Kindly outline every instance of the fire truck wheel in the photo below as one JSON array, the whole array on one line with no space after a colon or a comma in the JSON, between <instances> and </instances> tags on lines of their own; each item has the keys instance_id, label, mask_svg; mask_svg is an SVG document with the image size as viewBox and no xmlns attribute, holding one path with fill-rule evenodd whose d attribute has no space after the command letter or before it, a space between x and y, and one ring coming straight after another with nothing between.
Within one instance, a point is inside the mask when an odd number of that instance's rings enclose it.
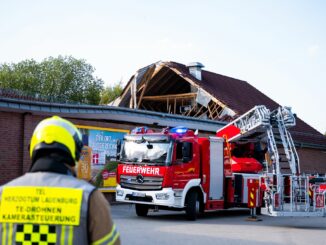
<instances>
[{"instance_id":1,"label":"fire truck wheel","mask_svg":"<svg viewBox=\"0 0 326 245\"><path fill-rule=\"evenodd\" d=\"M191 192L187 194L186 203L186 211L187 219L190 220L196 220L197 216L200 211L200 202L198 199L198 193L195 191L191 191Z\"/></svg>"},{"instance_id":2,"label":"fire truck wheel","mask_svg":"<svg viewBox=\"0 0 326 245\"><path fill-rule=\"evenodd\" d=\"M139 204L135 204L136 212L137 216L146 217L148 213L149 208L148 205Z\"/></svg>"}]
</instances>

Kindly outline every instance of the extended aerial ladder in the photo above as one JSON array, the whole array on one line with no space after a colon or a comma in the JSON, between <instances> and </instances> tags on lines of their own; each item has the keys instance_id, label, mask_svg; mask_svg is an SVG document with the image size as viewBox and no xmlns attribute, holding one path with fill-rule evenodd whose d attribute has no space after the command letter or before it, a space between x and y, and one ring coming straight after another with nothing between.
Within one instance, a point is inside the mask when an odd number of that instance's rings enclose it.
<instances>
[{"instance_id":1,"label":"extended aerial ladder","mask_svg":"<svg viewBox=\"0 0 326 245\"><path fill-rule=\"evenodd\" d=\"M262 210L262 213L274 216L325 216L325 208L317 208L311 205L311 199L309 196L309 176L301 175L299 159L294 143L288 128L295 126L296 122L295 117L289 107L280 107L272 112L262 104L253 108L224 127L217 131L217 135L222 135L228 143L264 142L267 146L268 152L270 159L270 164L266 163L263 173L261 175L260 182L266 186L266 190L264 193L265 206ZM324 198L325 203L325 192L323 192Z\"/></svg>"}]
</instances>

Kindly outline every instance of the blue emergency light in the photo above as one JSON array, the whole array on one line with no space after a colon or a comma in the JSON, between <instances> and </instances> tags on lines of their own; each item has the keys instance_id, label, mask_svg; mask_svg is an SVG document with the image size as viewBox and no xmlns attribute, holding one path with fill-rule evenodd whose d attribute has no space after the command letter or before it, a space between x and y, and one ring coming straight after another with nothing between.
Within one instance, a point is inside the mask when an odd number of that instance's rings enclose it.
<instances>
[{"instance_id":1,"label":"blue emergency light","mask_svg":"<svg viewBox=\"0 0 326 245\"><path fill-rule=\"evenodd\" d=\"M170 133L184 134L184 132L185 134L188 130L189 129L183 126L177 126L179 127L175 127L171 129L170 128Z\"/></svg>"}]
</instances>

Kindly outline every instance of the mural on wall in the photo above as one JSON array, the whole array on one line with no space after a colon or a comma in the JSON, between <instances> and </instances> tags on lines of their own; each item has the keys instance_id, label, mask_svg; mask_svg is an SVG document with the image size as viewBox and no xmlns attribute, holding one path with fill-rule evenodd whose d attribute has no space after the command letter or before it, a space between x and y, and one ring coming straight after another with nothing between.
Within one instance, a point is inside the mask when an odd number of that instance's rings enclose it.
<instances>
[{"instance_id":1,"label":"mural on wall","mask_svg":"<svg viewBox=\"0 0 326 245\"><path fill-rule=\"evenodd\" d=\"M111 191L115 191L116 181L116 169L118 164L116 160L117 142L118 140L122 140L124 135L130 131L122 129L102 128L88 126L81 126L77 125L83 136L83 142L84 146L81 153L81 157L78 163L77 168L77 177L88 181L103 190Z\"/></svg>"}]
</instances>

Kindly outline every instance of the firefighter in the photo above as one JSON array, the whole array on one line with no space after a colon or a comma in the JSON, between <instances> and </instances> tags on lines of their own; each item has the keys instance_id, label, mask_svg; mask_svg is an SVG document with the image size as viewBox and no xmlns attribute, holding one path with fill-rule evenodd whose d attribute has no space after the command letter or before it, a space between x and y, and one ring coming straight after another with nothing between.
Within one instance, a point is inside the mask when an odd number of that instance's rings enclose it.
<instances>
[{"instance_id":1,"label":"firefighter","mask_svg":"<svg viewBox=\"0 0 326 245\"><path fill-rule=\"evenodd\" d=\"M79 159L82 146L82 136L77 127L68 121L57 116L53 116L40 122L35 129L31 139L29 150L32 164L29 172L1 187L0 192L1 203L0 210L0 227L2 244L46 244L50 245L59 244L63 245L68 244L120 244L119 234L110 214L110 207L103 195L90 184L82 180L75 178L75 164Z\"/></svg>"}]
</instances>

